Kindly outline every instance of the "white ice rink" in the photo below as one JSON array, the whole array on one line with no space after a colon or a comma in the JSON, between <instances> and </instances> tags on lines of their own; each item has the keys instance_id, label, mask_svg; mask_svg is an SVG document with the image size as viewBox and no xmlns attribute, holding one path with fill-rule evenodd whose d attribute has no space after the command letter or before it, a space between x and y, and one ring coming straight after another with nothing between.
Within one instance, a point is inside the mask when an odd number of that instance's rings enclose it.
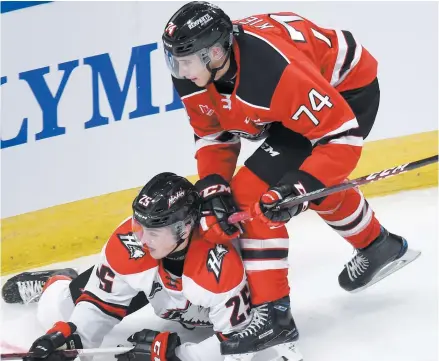
<instances>
[{"instance_id":1,"label":"white ice rink","mask_svg":"<svg viewBox=\"0 0 439 361\"><path fill-rule=\"evenodd\" d=\"M292 310L301 335L299 346L305 361L438 361L438 279L437 262L438 224L438 191L434 187L430 189L399 193L394 195L369 200L382 224L392 232L406 236L410 248L422 250L422 255L416 261L367 290L354 295L345 292L338 286L337 277L343 266L352 257L352 248L312 212L308 212L290 222L288 226L291 238L290 257L290 277ZM6 352L5 342L27 350L33 340L45 331L37 324L35 316L36 305L8 305L1 300L1 329L2 351ZM123 344L128 335L142 328L169 329L179 333L183 340L200 340L206 331L187 331L178 324L171 322L164 322L153 315L149 306L130 316L117 326L104 341L104 345ZM89 256L65 263L55 264L43 268L76 267L81 271L91 266L97 256ZM2 277L3 284L7 277Z\"/></svg>"}]
</instances>

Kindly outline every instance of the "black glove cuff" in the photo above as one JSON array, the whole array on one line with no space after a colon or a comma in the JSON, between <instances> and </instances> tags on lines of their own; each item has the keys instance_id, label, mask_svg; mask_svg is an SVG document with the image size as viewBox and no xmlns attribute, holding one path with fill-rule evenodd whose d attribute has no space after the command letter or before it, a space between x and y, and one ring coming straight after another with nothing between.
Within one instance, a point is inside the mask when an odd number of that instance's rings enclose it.
<instances>
[{"instance_id":1,"label":"black glove cuff","mask_svg":"<svg viewBox=\"0 0 439 361\"><path fill-rule=\"evenodd\" d=\"M299 170L292 171L287 171L281 179L278 184L280 185L284 184L288 184L293 185L299 182L303 185L307 193L326 187L322 182L312 175L306 172ZM325 198L325 197L321 197L310 202L319 205ZM296 191L297 195L300 194Z\"/></svg>"},{"instance_id":2,"label":"black glove cuff","mask_svg":"<svg viewBox=\"0 0 439 361\"><path fill-rule=\"evenodd\" d=\"M77 326L71 322L67 322L67 323L69 326L72 334L77 330Z\"/></svg>"},{"instance_id":3,"label":"black glove cuff","mask_svg":"<svg viewBox=\"0 0 439 361\"><path fill-rule=\"evenodd\" d=\"M176 347L180 346L181 342L180 338L177 333L172 333L169 335L168 342L168 346L166 356L167 360L172 361L182 361L175 355L175 351Z\"/></svg>"},{"instance_id":4,"label":"black glove cuff","mask_svg":"<svg viewBox=\"0 0 439 361\"><path fill-rule=\"evenodd\" d=\"M66 343L67 349L82 349L83 347L82 341L79 335L75 333L76 334L73 334L69 337L66 339Z\"/></svg>"}]
</instances>

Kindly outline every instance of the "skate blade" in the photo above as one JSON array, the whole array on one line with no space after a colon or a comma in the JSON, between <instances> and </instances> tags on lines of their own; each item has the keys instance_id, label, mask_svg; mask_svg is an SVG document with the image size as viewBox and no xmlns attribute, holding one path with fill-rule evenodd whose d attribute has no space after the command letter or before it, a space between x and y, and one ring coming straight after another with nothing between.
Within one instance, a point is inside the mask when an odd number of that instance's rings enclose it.
<instances>
[{"instance_id":1,"label":"skate blade","mask_svg":"<svg viewBox=\"0 0 439 361\"><path fill-rule=\"evenodd\" d=\"M378 282L402 268L418 258L422 253L419 251L413 250L408 248L404 255L388 264L375 275L369 283L365 285L354 290L350 291L350 293L357 293L369 287Z\"/></svg>"},{"instance_id":2,"label":"skate blade","mask_svg":"<svg viewBox=\"0 0 439 361\"><path fill-rule=\"evenodd\" d=\"M277 356L270 360L265 361L303 361L303 357L297 347L295 342L288 343L277 345L270 348L276 350ZM244 354L226 355L223 361L250 361L256 353L246 353L248 354Z\"/></svg>"},{"instance_id":3,"label":"skate blade","mask_svg":"<svg viewBox=\"0 0 439 361\"><path fill-rule=\"evenodd\" d=\"M283 355L279 358L275 360L278 361L303 361L303 356L298 349L296 345L296 342L293 342L284 344L274 346L278 354Z\"/></svg>"},{"instance_id":4,"label":"skate blade","mask_svg":"<svg viewBox=\"0 0 439 361\"><path fill-rule=\"evenodd\" d=\"M41 294L38 294L34 296L23 302L24 305L29 305L33 303L37 303L39 300L41 296Z\"/></svg>"},{"instance_id":5,"label":"skate blade","mask_svg":"<svg viewBox=\"0 0 439 361\"><path fill-rule=\"evenodd\" d=\"M224 360L225 361L250 361L255 353L250 353L246 354L241 354L229 355L225 355Z\"/></svg>"}]
</instances>

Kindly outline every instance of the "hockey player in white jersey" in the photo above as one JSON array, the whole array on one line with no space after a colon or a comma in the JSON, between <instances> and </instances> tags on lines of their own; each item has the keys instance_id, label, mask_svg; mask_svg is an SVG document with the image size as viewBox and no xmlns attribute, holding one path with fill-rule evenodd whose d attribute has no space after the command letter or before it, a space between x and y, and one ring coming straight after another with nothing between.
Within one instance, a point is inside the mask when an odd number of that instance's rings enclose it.
<instances>
[{"instance_id":1,"label":"hockey player in white jersey","mask_svg":"<svg viewBox=\"0 0 439 361\"><path fill-rule=\"evenodd\" d=\"M119 361L127 361L133 359L137 361L222 361L236 358L221 355L220 343L231 335L236 335L253 321L257 323L258 314L252 313L248 286L242 261L238 252L232 245L213 244L202 239L198 234L199 196L192 184L184 178L171 173L161 173L150 180L143 188L133 202L133 216L122 223L113 233L103 248L99 262L92 268L71 281L64 277L54 277L47 282L38 304L38 320L48 326L57 321L46 334L38 338L30 348L34 356L27 361L35 361L43 358L48 361L60 361L61 356L53 351L60 348L90 348L99 347L105 337L125 316L150 303L157 315L165 319L177 321L186 327L212 327L215 333L200 343L181 343L179 335L173 332L162 332L145 329L134 334L128 339L136 346L130 352L116 356ZM295 329L294 319L285 316L283 323L285 330ZM298 338L297 330L291 337L290 352L295 352L294 343ZM276 312L280 314L284 313L280 307ZM142 323L147 327L147 319Z\"/></svg>"}]
</instances>

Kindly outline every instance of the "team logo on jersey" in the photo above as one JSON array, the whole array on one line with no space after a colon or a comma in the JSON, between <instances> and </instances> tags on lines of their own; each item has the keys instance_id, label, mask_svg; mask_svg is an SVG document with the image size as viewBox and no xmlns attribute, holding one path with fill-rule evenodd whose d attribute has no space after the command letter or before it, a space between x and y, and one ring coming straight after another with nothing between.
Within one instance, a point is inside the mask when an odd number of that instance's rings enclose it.
<instances>
[{"instance_id":1,"label":"team logo on jersey","mask_svg":"<svg viewBox=\"0 0 439 361\"><path fill-rule=\"evenodd\" d=\"M192 305L188 300L183 308L166 309L166 312L161 315L161 318L180 322L182 325L186 325L202 327L209 327L213 325L210 321L208 313L208 309L198 306Z\"/></svg>"},{"instance_id":2,"label":"team logo on jersey","mask_svg":"<svg viewBox=\"0 0 439 361\"><path fill-rule=\"evenodd\" d=\"M200 110L202 114L206 114L208 116L212 116L214 114L214 110L209 108L207 105L199 105Z\"/></svg>"},{"instance_id":3,"label":"team logo on jersey","mask_svg":"<svg viewBox=\"0 0 439 361\"><path fill-rule=\"evenodd\" d=\"M223 260L225 255L229 252L227 247L223 245L219 244L217 244L214 248L210 249L207 261L207 267L208 271L213 273L217 281L218 283L221 275Z\"/></svg>"},{"instance_id":4,"label":"team logo on jersey","mask_svg":"<svg viewBox=\"0 0 439 361\"><path fill-rule=\"evenodd\" d=\"M155 294L162 290L163 288L163 286L158 282L154 281L152 287L151 291L148 297L150 299L154 298Z\"/></svg>"},{"instance_id":5,"label":"team logo on jersey","mask_svg":"<svg viewBox=\"0 0 439 361\"><path fill-rule=\"evenodd\" d=\"M130 256L129 258L132 259L138 259L142 258L146 254L142 246L136 239L131 232L127 234L117 234L117 235L119 239L128 251Z\"/></svg>"}]
</instances>

